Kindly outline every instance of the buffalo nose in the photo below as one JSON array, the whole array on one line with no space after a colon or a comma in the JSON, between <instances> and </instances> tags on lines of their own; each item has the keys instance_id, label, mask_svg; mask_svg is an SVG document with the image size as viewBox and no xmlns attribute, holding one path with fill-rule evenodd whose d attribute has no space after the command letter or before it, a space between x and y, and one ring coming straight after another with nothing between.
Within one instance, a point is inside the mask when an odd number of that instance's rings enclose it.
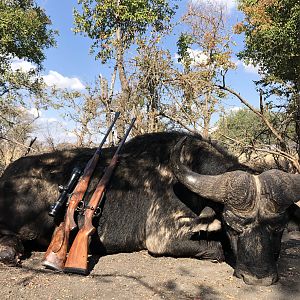
<instances>
[{"instance_id":1,"label":"buffalo nose","mask_svg":"<svg viewBox=\"0 0 300 300\"><path fill-rule=\"evenodd\" d=\"M279 278L277 273L266 276L262 278L259 278L253 275L243 271L235 271L234 275L239 278L243 279L243 281L247 284L251 285L268 286L273 284L277 282Z\"/></svg>"}]
</instances>

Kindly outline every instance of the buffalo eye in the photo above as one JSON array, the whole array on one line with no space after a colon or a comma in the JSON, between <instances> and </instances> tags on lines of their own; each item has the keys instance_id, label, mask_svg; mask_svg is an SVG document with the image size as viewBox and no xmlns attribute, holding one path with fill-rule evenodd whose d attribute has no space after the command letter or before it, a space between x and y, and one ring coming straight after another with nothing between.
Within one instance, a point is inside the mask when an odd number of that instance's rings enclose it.
<instances>
[{"instance_id":1,"label":"buffalo eye","mask_svg":"<svg viewBox=\"0 0 300 300\"><path fill-rule=\"evenodd\" d=\"M267 225L267 229L271 232L276 233L280 233L284 230L285 226L281 225Z\"/></svg>"},{"instance_id":2,"label":"buffalo eye","mask_svg":"<svg viewBox=\"0 0 300 300\"><path fill-rule=\"evenodd\" d=\"M264 220L263 222L268 230L271 232L276 233L280 233L285 229L288 219L286 214L282 214L278 215L274 216L276 217L271 216L273 217Z\"/></svg>"},{"instance_id":3,"label":"buffalo eye","mask_svg":"<svg viewBox=\"0 0 300 300\"><path fill-rule=\"evenodd\" d=\"M235 234L239 234L243 232L244 228L243 226L237 223L231 221L225 220L226 225L228 229L229 229L231 233Z\"/></svg>"},{"instance_id":4,"label":"buffalo eye","mask_svg":"<svg viewBox=\"0 0 300 300\"><path fill-rule=\"evenodd\" d=\"M236 232L236 234L239 234L243 232L245 228L245 227L243 224L245 220L243 220L234 214L230 211L227 210L223 216L223 219L228 228Z\"/></svg>"}]
</instances>

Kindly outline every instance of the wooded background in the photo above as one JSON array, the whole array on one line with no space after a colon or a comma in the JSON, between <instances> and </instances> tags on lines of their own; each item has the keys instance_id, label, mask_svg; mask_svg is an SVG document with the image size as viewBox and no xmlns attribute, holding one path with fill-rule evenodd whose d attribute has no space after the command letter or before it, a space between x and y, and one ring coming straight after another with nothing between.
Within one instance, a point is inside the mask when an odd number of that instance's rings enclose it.
<instances>
[{"instance_id":1,"label":"wooded background","mask_svg":"<svg viewBox=\"0 0 300 300\"><path fill-rule=\"evenodd\" d=\"M299 172L300 132L300 6L299 0L238 0L238 9L244 13L244 19L233 27L228 26L226 8L216 1L195 0L188 2L185 14L181 16L180 22L185 24L186 30L180 34L177 43L177 62L161 40L177 29L175 20L176 2L164 0L78 0L80 9L74 11L74 32L90 38L92 42L91 53L103 64L113 61L114 67L109 77L100 76L83 91L71 91L47 86L41 75L45 58L45 49L56 46L57 32L52 29L51 21L46 12L32 0L0 0L0 175L7 165L21 156L70 147L94 146L94 137L106 128L113 117L113 112L120 111L121 117L115 134L110 136L109 144L116 144L133 115L138 118L131 136L152 132L174 130L183 130L199 134L208 139L216 139L243 160L252 163L267 157L268 167L277 167L290 172ZM54 108L63 113L66 122L73 120L74 128L70 129L76 136L76 142L59 144L50 133L44 141L34 138L39 115L34 116L27 111L33 107L39 109ZM228 73L236 68L232 54L237 54L244 62L258 67L261 78L257 83L256 106L226 83ZM24 59L37 67L27 72L13 69L11 63L14 58ZM235 97L242 103L244 108L236 111L226 111L223 107L229 97ZM243 50L238 53L234 52L234 34L243 34L245 38ZM212 120L213 113L219 115L217 123Z\"/></svg>"}]
</instances>

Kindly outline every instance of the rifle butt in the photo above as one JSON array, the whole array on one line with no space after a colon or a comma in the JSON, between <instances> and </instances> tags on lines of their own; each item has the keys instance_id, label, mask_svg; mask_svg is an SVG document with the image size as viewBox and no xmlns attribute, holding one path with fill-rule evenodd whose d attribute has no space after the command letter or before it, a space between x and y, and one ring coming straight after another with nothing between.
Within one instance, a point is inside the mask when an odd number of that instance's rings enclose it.
<instances>
[{"instance_id":1,"label":"rifle butt","mask_svg":"<svg viewBox=\"0 0 300 300\"><path fill-rule=\"evenodd\" d=\"M69 232L65 230L65 224L63 221L56 229L54 232L51 242L47 250L44 255L43 262L42 260L42 265L48 268L53 270L62 271L66 260L68 244L69 240Z\"/></svg>"},{"instance_id":2,"label":"rifle butt","mask_svg":"<svg viewBox=\"0 0 300 300\"><path fill-rule=\"evenodd\" d=\"M91 235L95 230L94 226L93 229L87 231L83 228L78 232L69 252L65 265L64 270L62 270L66 273L73 273L77 274L86 275L88 274L88 254L89 242L89 238Z\"/></svg>"},{"instance_id":3,"label":"rifle butt","mask_svg":"<svg viewBox=\"0 0 300 300\"><path fill-rule=\"evenodd\" d=\"M42 265L47 268L52 270L59 271L63 271L64 265L65 260L58 257L57 253L51 251L45 255L43 262L42 260Z\"/></svg>"}]
</instances>

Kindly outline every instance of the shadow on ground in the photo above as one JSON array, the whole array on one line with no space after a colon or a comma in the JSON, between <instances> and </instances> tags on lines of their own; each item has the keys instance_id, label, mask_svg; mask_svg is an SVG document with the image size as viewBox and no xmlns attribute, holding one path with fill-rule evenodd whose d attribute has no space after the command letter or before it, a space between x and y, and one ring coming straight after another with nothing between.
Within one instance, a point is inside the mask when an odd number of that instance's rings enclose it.
<instances>
[{"instance_id":1,"label":"shadow on ground","mask_svg":"<svg viewBox=\"0 0 300 300\"><path fill-rule=\"evenodd\" d=\"M23 262L22 268L13 268L5 266L0 266L1 299L142 299L184 299L205 300L232 299L245 300L250 299L275 300L289 300L300 299L300 237L284 239L279 266L280 281L275 285L267 287L258 287L245 285L241 280L233 277L233 269L225 263L218 264L186 258L179 259L167 257L153 258L144 251L133 253L125 253L101 257L91 256L91 273L87 276L60 273L45 269L41 265L43 253L35 251L28 259Z\"/></svg>"}]
</instances>

